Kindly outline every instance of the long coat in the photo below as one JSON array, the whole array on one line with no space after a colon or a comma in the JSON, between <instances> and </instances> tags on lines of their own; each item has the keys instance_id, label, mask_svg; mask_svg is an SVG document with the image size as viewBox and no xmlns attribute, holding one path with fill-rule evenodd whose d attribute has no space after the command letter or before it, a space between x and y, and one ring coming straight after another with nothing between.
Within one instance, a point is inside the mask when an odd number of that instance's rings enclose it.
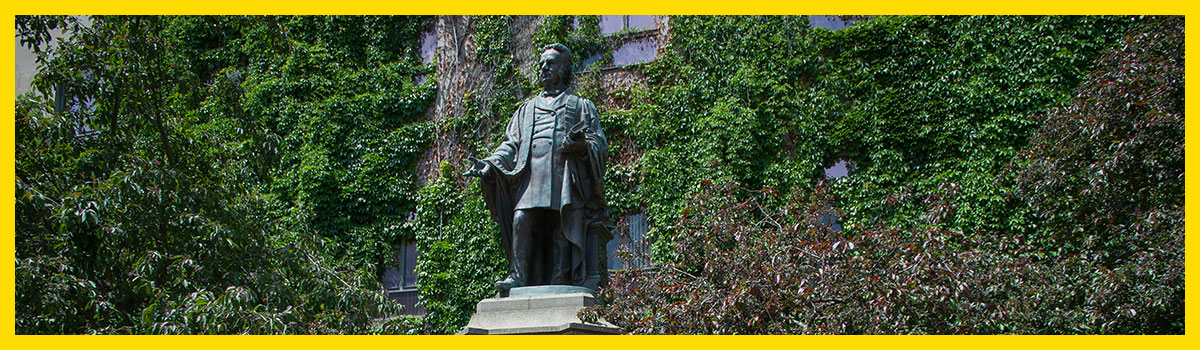
<instances>
[{"instance_id":1,"label":"long coat","mask_svg":"<svg viewBox=\"0 0 1200 350\"><path fill-rule=\"evenodd\" d=\"M561 184L562 206L557 209L562 216L573 210L583 210L584 220L575 227L560 227L563 238L570 242L572 279L578 282L591 276L586 275L605 271L585 271L585 266L597 266L596 262L587 263L584 258L603 259L605 254L586 254L586 249L600 249L612 236L613 225L607 214L604 192L603 178L607 159L607 141L600 126L596 109L593 103L567 90L562 98L557 99L550 109L555 111L559 123L565 123L566 131L583 130L587 146L585 152L571 153L562 152L564 137L558 134L553 140L552 154L564 158L561 169L552 169L561 174ZM494 220L499 223L502 241L508 260L512 261L512 224L519 189L527 183L536 102L532 98L515 111L506 129L505 139L486 160L494 170L483 178L482 184L484 197ZM531 257L528 285L548 284L549 257ZM593 241L598 247L589 246L588 235L593 235ZM552 242L534 242L535 246L540 244L552 246ZM536 248L533 254L539 254Z\"/></svg>"}]
</instances>

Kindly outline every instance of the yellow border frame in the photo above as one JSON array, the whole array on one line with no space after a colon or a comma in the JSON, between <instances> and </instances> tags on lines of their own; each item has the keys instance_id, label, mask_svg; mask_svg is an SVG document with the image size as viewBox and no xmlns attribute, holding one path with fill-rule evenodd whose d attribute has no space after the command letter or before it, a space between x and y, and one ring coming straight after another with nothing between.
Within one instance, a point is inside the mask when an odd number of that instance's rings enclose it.
<instances>
[{"instance_id":1,"label":"yellow border frame","mask_svg":"<svg viewBox=\"0 0 1200 350\"><path fill-rule=\"evenodd\" d=\"M386 337L345 336L14 336L15 301L14 297L15 237L14 201L0 200L0 213L3 236L0 245L0 345L11 349L56 348L170 348L174 349L245 348L409 348L473 348L522 346L537 349L584 346L595 348L655 348L662 347L705 348L779 347L804 348L956 348L989 349L1102 348L1183 348L1187 343L1197 344L1198 323L1195 319L1198 288L1196 278L1186 279L1186 335L1180 336L734 336L649 336L590 339L571 338L570 344L561 338L521 336L505 338L502 342L486 337L420 336L398 339ZM15 36L14 14L569 14L1021 14L1157 14L1186 15L1186 28L1194 28L1195 5L1179 1L1079 1L1024 0L983 3L964 1L922 1L918 3L872 0L844 3L829 1L809 4L782 0L745 2L725 1L630 1L625 0L544 4L530 2L514 3L475 0L410 2L404 1L318 1L308 0L251 2L231 0L198 1L186 3L138 1L103 2L99 1L64 0L53 2L29 2L10 4L2 18L4 31ZM4 120L0 125L0 177L0 198L14 198L14 100L1 99ZM1186 111L1196 111L1196 82L1185 79ZM1197 138L1194 118L1186 117L1185 144L1192 144ZM0 55L7 67L15 67L15 47L0 45L4 50ZM1196 53L1199 46L1194 31L1186 32L1186 52ZM1186 55L1185 77L1196 76L1194 55ZM1191 151L1186 154L1185 173L1194 174L1198 167ZM1197 202L1193 196L1184 198L1188 217L1193 218ZM1 84L0 96L14 96L15 85ZM1186 177L1185 194L1196 187L1196 177ZM1187 253L1196 251L1195 239L1185 241ZM1187 260L1185 271L1196 271L1196 259ZM15 82L15 71L5 71L6 81ZM1186 230L1196 225L1186 219Z\"/></svg>"}]
</instances>

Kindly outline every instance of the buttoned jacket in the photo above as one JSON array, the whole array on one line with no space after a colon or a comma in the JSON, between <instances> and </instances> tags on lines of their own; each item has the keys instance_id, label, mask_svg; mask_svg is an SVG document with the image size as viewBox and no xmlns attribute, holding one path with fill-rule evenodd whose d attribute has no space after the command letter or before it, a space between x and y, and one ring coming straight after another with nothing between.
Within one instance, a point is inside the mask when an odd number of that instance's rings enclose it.
<instances>
[{"instance_id":1,"label":"buttoned jacket","mask_svg":"<svg viewBox=\"0 0 1200 350\"><path fill-rule=\"evenodd\" d=\"M584 130L584 139L587 145L586 149L582 152L564 154L562 150L565 135L556 135L553 139L551 153L566 158L564 169L554 169L561 172L563 204L567 204L573 201L570 197L572 190L586 202L574 204L578 207L597 200L599 205L603 204L603 194L602 179L605 168L607 143L600 126L595 106L592 102L574 94L572 90L568 89L548 107L555 112L555 116L568 132L575 130ZM522 181L529 163L534 122L536 115L534 98L526 102L515 111L506 128L505 139L489 157L485 160L507 177L517 187Z\"/></svg>"}]
</instances>

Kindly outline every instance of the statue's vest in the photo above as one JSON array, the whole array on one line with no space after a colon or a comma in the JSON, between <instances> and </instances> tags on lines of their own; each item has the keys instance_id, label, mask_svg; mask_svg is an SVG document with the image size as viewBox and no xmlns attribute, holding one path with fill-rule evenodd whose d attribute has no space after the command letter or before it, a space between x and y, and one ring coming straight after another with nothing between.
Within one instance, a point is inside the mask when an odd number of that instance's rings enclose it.
<instances>
[{"instance_id":1,"label":"statue's vest","mask_svg":"<svg viewBox=\"0 0 1200 350\"><path fill-rule=\"evenodd\" d=\"M524 178L518 181L516 195L518 199L515 209L547 208L557 210L573 202L570 189L563 186L566 167L565 155L561 153L563 137L569 132L568 128L580 121L579 97L569 92L563 92L568 95L548 105L543 104L536 98L527 103L519 117L523 133L526 137L521 141L524 151L518 159L518 163L526 162Z\"/></svg>"}]
</instances>

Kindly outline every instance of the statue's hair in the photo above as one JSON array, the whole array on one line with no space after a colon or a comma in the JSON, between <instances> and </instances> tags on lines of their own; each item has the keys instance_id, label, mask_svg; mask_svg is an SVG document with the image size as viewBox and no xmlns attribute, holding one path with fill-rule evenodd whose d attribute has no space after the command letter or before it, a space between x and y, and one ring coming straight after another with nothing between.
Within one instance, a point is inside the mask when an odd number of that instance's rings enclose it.
<instances>
[{"instance_id":1,"label":"statue's hair","mask_svg":"<svg viewBox=\"0 0 1200 350\"><path fill-rule=\"evenodd\" d=\"M574 81L574 69L573 56L570 49L566 46L560 43L553 43L543 47L543 53L547 50L555 50L562 56L564 56L567 68L566 77L568 86Z\"/></svg>"}]
</instances>

